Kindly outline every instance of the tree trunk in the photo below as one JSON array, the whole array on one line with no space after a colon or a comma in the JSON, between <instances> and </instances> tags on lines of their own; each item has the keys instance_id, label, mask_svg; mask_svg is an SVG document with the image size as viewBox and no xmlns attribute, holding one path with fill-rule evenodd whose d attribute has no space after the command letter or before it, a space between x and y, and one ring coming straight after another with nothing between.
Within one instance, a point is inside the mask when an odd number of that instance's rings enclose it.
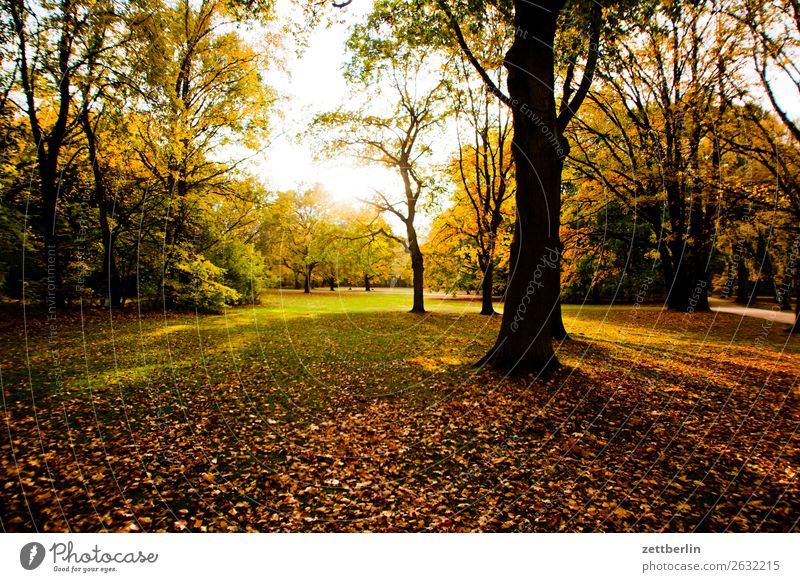
<instances>
[{"instance_id":1,"label":"tree trunk","mask_svg":"<svg viewBox=\"0 0 800 582\"><path fill-rule=\"evenodd\" d=\"M484 274L483 277L481 290L482 294L482 308L480 314L483 315L491 315L495 314L492 297L493 293L493 262L491 258L484 260L485 266L481 266Z\"/></svg>"},{"instance_id":2,"label":"tree trunk","mask_svg":"<svg viewBox=\"0 0 800 582\"><path fill-rule=\"evenodd\" d=\"M312 266L306 266L304 278L304 293L310 293L311 287L311 279L313 268Z\"/></svg>"},{"instance_id":3,"label":"tree trunk","mask_svg":"<svg viewBox=\"0 0 800 582\"><path fill-rule=\"evenodd\" d=\"M416 233L411 223L407 224L407 234L409 242L408 246L411 257L413 281L413 305L410 313L424 313L424 261L422 253L417 241Z\"/></svg>"},{"instance_id":4,"label":"tree trunk","mask_svg":"<svg viewBox=\"0 0 800 582\"><path fill-rule=\"evenodd\" d=\"M517 189L517 216L511 248L510 272L500 332L494 346L478 364L488 363L498 369L512 373L533 372L547 377L559 365L552 346L551 318L558 301L559 279L560 172L562 151L558 139L554 93L554 57L553 50L557 21L564 2L531 3L524 0L515 0L515 22L517 33L505 60L508 76L508 91L512 101L514 134L512 146L516 167Z\"/></svg>"},{"instance_id":5,"label":"tree trunk","mask_svg":"<svg viewBox=\"0 0 800 582\"><path fill-rule=\"evenodd\" d=\"M726 279L719 297L722 299L726 299L730 296L733 283L733 265L731 261L728 261L726 270L727 272Z\"/></svg>"},{"instance_id":6,"label":"tree trunk","mask_svg":"<svg viewBox=\"0 0 800 582\"><path fill-rule=\"evenodd\" d=\"M671 270L673 274L672 280L664 279L667 286L667 305L669 309L684 312L693 311L709 311L708 296L708 280L699 264L704 265L704 259L693 254L698 249L692 249L679 240L670 245L670 258L673 264Z\"/></svg>"},{"instance_id":7,"label":"tree trunk","mask_svg":"<svg viewBox=\"0 0 800 582\"><path fill-rule=\"evenodd\" d=\"M672 242L667 244L669 251L669 259L671 266L672 279L665 279L665 284L667 288L667 305L670 310L681 311L687 311L689 291L687 282L688 266L683 258L684 248L682 237L678 237Z\"/></svg>"},{"instance_id":8,"label":"tree trunk","mask_svg":"<svg viewBox=\"0 0 800 582\"><path fill-rule=\"evenodd\" d=\"M364 283L365 291L369 292L370 291L372 290L370 284L370 280L369 275L365 273L364 276Z\"/></svg>"},{"instance_id":9,"label":"tree trunk","mask_svg":"<svg viewBox=\"0 0 800 582\"><path fill-rule=\"evenodd\" d=\"M560 231L558 234L558 294L557 304L553 312L551 320L551 332L554 339L560 341L568 340L569 336L563 323L562 306L560 297L561 293L561 263L563 251L563 245L560 240ZM563 153L559 158L559 179L563 172L565 158L569 154L570 148L568 139L562 134L559 139Z\"/></svg>"},{"instance_id":10,"label":"tree trunk","mask_svg":"<svg viewBox=\"0 0 800 582\"><path fill-rule=\"evenodd\" d=\"M800 268L795 268L796 275L795 282L796 299L795 310L795 322L789 329L789 333L796 333L800 332Z\"/></svg>"},{"instance_id":11,"label":"tree trunk","mask_svg":"<svg viewBox=\"0 0 800 582\"><path fill-rule=\"evenodd\" d=\"M789 295L790 295L790 291L787 288L787 291L782 293L776 281L774 291L777 303L782 311L790 311L791 307Z\"/></svg>"},{"instance_id":12,"label":"tree trunk","mask_svg":"<svg viewBox=\"0 0 800 582\"><path fill-rule=\"evenodd\" d=\"M736 267L737 283L737 288L736 303L747 305L749 302L749 275L747 267L744 263L744 258L741 257Z\"/></svg>"},{"instance_id":13,"label":"tree trunk","mask_svg":"<svg viewBox=\"0 0 800 582\"><path fill-rule=\"evenodd\" d=\"M419 248L415 243L411 249L411 256L413 280L413 305L411 311L413 313L424 313L424 263L423 256Z\"/></svg>"},{"instance_id":14,"label":"tree trunk","mask_svg":"<svg viewBox=\"0 0 800 582\"><path fill-rule=\"evenodd\" d=\"M57 207L58 185L55 177L46 170L42 174L42 193L43 205L41 217L44 243L43 256L47 279L45 303L51 313L53 309L65 306L65 299L63 290L62 265L59 242L57 232Z\"/></svg>"},{"instance_id":15,"label":"tree trunk","mask_svg":"<svg viewBox=\"0 0 800 582\"><path fill-rule=\"evenodd\" d=\"M710 312L710 306L708 300L709 293L708 292L709 289L708 284L710 279L706 273L702 273L694 278L693 294L689 301L690 306L693 311L697 312L701 311L706 312Z\"/></svg>"},{"instance_id":16,"label":"tree trunk","mask_svg":"<svg viewBox=\"0 0 800 582\"><path fill-rule=\"evenodd\" d=\"M113 250L113 236L110 230L106 213L102 212L100 214L102 241L104 253L104 260L102 272L102 276L107 285L109 303L112 308L122 308L122 285Z\"/></svg>"},{"instance_id":17,"label":"tree trunk","mask_svg":"<svg viewBox=\"0 0 800 582\"><path fill-rule=\"evenodd\" d=\"M336 291L336 280L332 275L329 280L329 287L330 291Z\"/></svg>"},{"instance_id":18,"label":"tree trunk","mask_svg":"<svg viewBox=\"0 0 800 582\"><path fill-rule=\"evenodd\" d=\"M98 209L98 214L101 233L101 243L103 247L103 263L101 276L106 288L109 303L112 308L120 308L122 304L122 296L121 283L113 249L113 236L109 221L107 198L103 173L99 165L96 136L90 120L88 112L84 110L81 116L81 123L87 140L89 159L92 167L94 184L94 201Z\"/></svg>"},{"instance_id":19,"label":"tree trunk","mask_svg":"<svg viewBox=\"0 0 800 582\"><path fill-rule=\"evenodd\" d=\"M551 322L551 330L553 338L559 341L569 340L570 338L563 323L562 306L560 298L558 298Z\"/></svg>"}]
</instances>

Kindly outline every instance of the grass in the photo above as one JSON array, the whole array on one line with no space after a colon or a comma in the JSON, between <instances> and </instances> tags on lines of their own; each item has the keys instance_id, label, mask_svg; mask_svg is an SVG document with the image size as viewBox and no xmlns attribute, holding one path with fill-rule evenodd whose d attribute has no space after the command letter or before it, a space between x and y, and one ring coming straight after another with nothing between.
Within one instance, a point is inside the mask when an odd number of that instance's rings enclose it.
<instances>
[{"instance_id":1,"label":"grass","mask_svg":"<svg viewBox=\"0 0 800 582\"><path fill-rule=\"evenodd\" d=\"M2 526L4 530L287 531L331 530L564 531L788 531L797 524L797 497L800 347L777 323L722 314L674 314L652 307L566 306L565 323L574 339L557 348L564 369L548 383L506 377L470 366L493 344L500 318L479 316L479 302L428 298L429 315L410 315L407 293L314 291L311 295L290 291L265 295L262 305L231 309L222 315L109 313L96 311L61 315L54 333L44 318L6 313L0 323L3 422L8 432L2 440Z\"/></svg>"}]
</instances>

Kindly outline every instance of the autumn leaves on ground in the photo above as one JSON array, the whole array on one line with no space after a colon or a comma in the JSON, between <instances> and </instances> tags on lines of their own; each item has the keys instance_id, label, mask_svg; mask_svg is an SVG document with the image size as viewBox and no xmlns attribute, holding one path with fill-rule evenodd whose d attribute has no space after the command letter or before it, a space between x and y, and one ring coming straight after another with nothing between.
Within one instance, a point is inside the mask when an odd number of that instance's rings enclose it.
<instances>
[{"instance_id":1,"label":"autumn leaves on ground","mask_svg":"<svg viewBox=\"0 0 800 582\"><path fill-rule=\"evenodd\" d=\"M471 366L494 341L499 319L479 315L474 301L432 300L428 315L406 314L408 295L344 291L268 294L261 306L231 309L219 316L125 313L110 320L106 311L62 316L54 333L31 313L25 325L14 310L2 313L2 529L8 531L788 531L797 526L800 356L797 342L768 320L722 314L678 314L651 307L570 306L564 310L572 338L557 349L564 368L548 383L506 377Z\"/></svg>"}]
</instances>

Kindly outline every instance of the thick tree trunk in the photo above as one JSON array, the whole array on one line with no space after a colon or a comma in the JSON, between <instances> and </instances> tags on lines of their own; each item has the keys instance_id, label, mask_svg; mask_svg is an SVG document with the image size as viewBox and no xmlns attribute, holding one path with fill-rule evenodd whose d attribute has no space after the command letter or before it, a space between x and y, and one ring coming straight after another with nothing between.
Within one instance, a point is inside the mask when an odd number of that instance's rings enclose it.
<instances>
[{"instance_id":1,"label":"thick tree trunk","mask_svg":"<svg viewBox=\"0 0 800 582\"><path fill-rule=\"evenodd\" d=\"M491 315L495 314L493 306L493 262L491 258L488 258L482 267L483 273L483 277L481 289L482 295L482 308L480 314L483 315Z\"/></svg>"},{"instance_id":2,"label":"thick tree trunk","mask_svg":"<svg viewBox=\"0 0 800 582\"><path fill-rule=\"evenodd\" d=\"M692 256L693 249L686 248L682 242L677 241L670 246L670 258L672 262L672 280L665 279L667 287L667 305L669 309L683 312L694 311L709 311L708 294L708 279L696 263L705 263L702 257Z\"/></svg>"},{"instance_id":3,"label":"thick tree trunk","mask_svg":"<svg viewBox=\"0 0 800 582\"><path fill-rule=\"evenodd\" d=\"M560 297L561 293L561 265L563 250L563 245L560 240L560 233L559 231L558 251L559 249L558 260L558 297L557 304L553 312L551 322L551 332L554 339L560 341L568 340L569 336L563 323L562 306ZM559 139L563 153L560 159L559 172L559 176L563 175L564 161L570 150L569 142L565 136L561 135Z\"/></svg>"},{"instance_id":4,"label":"thick tree trunk","mask_svg":"<svg viewBox=\"0 0 800 582\"><path fill-rule=\"evenodd\" d=\"M370 291L372 290L370 284L370 280L369 275L365 273L364 276L364 283L365 291L369 292Z\"/></svg>"},{"instance_id":5,"label":"thick tree trunk","mask_svg":"<svg viewBox=\"0 0 800 582\"><path fill-rule=\"evenodd\" d=\"M670 284L673 280L673 272L671 259L669 251L666 246L666 242L662 239L659 243L657 250L658 250L660 259L660 266L664 283L668 292ZM657 229L653 230L658 233Z\"/></svg>"},{"instance_id":6,"label":"thick tree trunk","mask_svg":"<svg viewBox=\"0 0 800 582\"><path fill-rule=\"evenodd\" d=\"M687 271L690 269L680 266L675 270L675 275L672 281L667 283L669 288L668 292L667 301L668 308L672 310L687 312L692 311L710 311L708 300L708 284L707 280L701 277L692 277Z\"/></svg>"},{"instance_id":7,"label":"thick tree trunk","mask_svg":"<svg viewBox=\"0 0 800 582\"><path fill-rule=\"evenodd\" d=\"M553 338L559 341L563 341L571 339L563 323L562 308L561 301L559 297L551 322L551 330Z\"/></svg>"},{"instance_id":8,"label":"thick tree trunk","mask_svg":"<svg viewBox=\"0 0 800 582\"><path fill-rule=\"evenodd\" d=\"M311 279L313 268L312 266L307 266L305 271L304 278L304 293L310 293L311 289Z\"/></svg>"},{"instance_id":9,"label":"thick tree trunk","mask_svg":"<svg viewBox=\"0 0 800 582\"><path fill-rule=\"evenodd\" d=\"M101 216L101 223L105 222L105 226L101 227L104 251L104 261L102 275L104 280L107 284L108 297L111 307L118 308L122 308L122 284L113 250L113 236L108 227L108 221L107 216ZM105 214L101 212L101 215Z\"/></svg>"},{"instance_id":10,"label":"thick tree trunk","mask_svg":"<svg viewBox=\"0 0 800 582\"><path fill-rule=\"evenodd\" d=\"M330 291L335 291L336 289L336 280L332 275L329 279L329 287Z\"/></svg>"},{"instance_id":11,"label":"thick tree trunk","mask_svg":"<svg viewBox=\"0 0 800 582\"><path fill-rule=\"evenodd\" d=\"M696 312L701 311L706 312L710 311L710 306L708 301L709 291L709 279L710 279L706 273L700 273L693 278L692 295L689 299L689 307Z\"/></svg>"},{"instance_id":12,"label":"thick tree trunk","mask_svg":"<svg viewBox=\"0 0 800 582\"><path fill-rule=\"evenodd\" d=\"M791 306L789 296L789 292L781 293L780 287L778 286L776 281L774 291L776 302L779 306L780 310L785 311L791 311Z\"/></svg>"},{"instance_id":13,"label":"thick tree trunk","mask_svg":"<svg viewBox=\"0 0 800 582\"><path fill-rule=\"evenodd\" d=\"M800 268L795 268L796 275L795 282L796 299L795 310L795 323L789 328L789 333L796 333L800 332Z\"/></svg>"},{"instance_id":14,"label":"thick tree trunk","mask_svg":"<svg viewBox=\"0 0 800 582\"><path fill-rule=\"evenodd\" d=\"M733 284L733 265L729 260L726 265L726 279L721 292L720 293L720 299L726 299L730 296Z\"/></svg>"},{"instance_id":15,"label":"thick tree trunk","mask_svg":"<svg viewBox=\"0 0 800 582\"><path fill-rule=\"evenodd\" d=\"M413 305L410 313L424 313L424 261L422 253L417 241L416 232L410 219L407 228L408 248L411 258L413 282Z\"/></svg>"},{"instance_id":16,"label":"thick tree trunk","mask_svg":"<svg viewBox=\"0 0 800 582\"><path fill-rule=\"evenodd\" d=\"M424 313L424 261L423 256L419 248L415 243L411 250L411 255L413 282L413 305L411 311L413 313Z\"/></svg>"},{"instance_id":17,"label":"thick tree trunk","mask_svg":"<svg viewBox=\"0 0 800 582\"><path fill-rule=\"evenodd\" d=\"M736 267L737 285L736 303L747 305L749 302L749 273L742 256Z\"/></svg>"},{"instance_id":18,"label":"thick tree trunk","mask_svg":"<svg viewBox=\"0 0 800 582\"><path fill-rule=\"evenodd\" d=\"M56 308L63 307L65 303L63 284L61 252L57 232L57 207L58 185L55 176L51 174L49 170L44 170L41 175L42 183L42 198L43 206L41 219L42 223L44 245L43 254L43 260L46 271L46 295L44 299L50 314Z\"/></svg>"},{"instance_id":19,"label":"thick tree trunk","mask_svg":"<svg viewBox=\"0 0 800 582\"><path fill-rule=\"evenodd\" d=\"M688 299L689 291L687 281L687 274L688 268L683 256L684 250L684 246L681 240L677 239L668 244L669 252L669 260L671 264L671 271L672 275L671 279L665 279L665 284L667 287L667 305L670 310L681 311L685 311L688 304Z\"/></svg>"},{"instance_id":20,"label":"thick tree trunk","mask_svg":"<svg viewBox=\"0 0 800 582\"><path fill-rule=\"evenodd\" d=\"M515 0L515 23L517 32L512 46L506 56L509 95L512 101L514 132L512 146L516 167L517 189L517 217L511 249L510 273L500 331L494 346L481 361L508 372L519 373L533 372L547 377L559 365L553 349L551 319L558 302L559 278L560 171L562 151L558 139L554 93L554 61L553 48L558 16L564 2L531 3L524 0Z\"/></svg>"}]
</instances>

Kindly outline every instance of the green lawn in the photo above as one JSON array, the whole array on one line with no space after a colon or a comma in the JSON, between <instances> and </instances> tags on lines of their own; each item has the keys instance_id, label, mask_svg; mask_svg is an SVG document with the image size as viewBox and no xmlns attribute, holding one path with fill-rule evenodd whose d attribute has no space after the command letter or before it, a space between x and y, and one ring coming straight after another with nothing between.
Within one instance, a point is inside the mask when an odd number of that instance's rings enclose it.
<instances>
[{"instance_id":1,"label":"green lawn","mask_svg":"<svg viewBox=\"0 0 800 582\"><path fill-rule=\"evenodd\" d=\"M43 317L3 312L0 330L4 436L0 438L2 453L2 528L8 531L38 530L244 531L376 530L493 531L688 531L789 531L797 521L800 345L777 324L721 314L674 314L652 307L567 306L565 320L573 339L557 349L564 369L548 383L504 376L470 366L492 345L500 320L479 315L478 301L428 298L429 315L409 315L410 298L406 293L315 290L310 296L294 291L265 294L262 305L231 309L222 315L154 314L91 312L62 315L52 335Z\"/></svg>"}]
</instances>

